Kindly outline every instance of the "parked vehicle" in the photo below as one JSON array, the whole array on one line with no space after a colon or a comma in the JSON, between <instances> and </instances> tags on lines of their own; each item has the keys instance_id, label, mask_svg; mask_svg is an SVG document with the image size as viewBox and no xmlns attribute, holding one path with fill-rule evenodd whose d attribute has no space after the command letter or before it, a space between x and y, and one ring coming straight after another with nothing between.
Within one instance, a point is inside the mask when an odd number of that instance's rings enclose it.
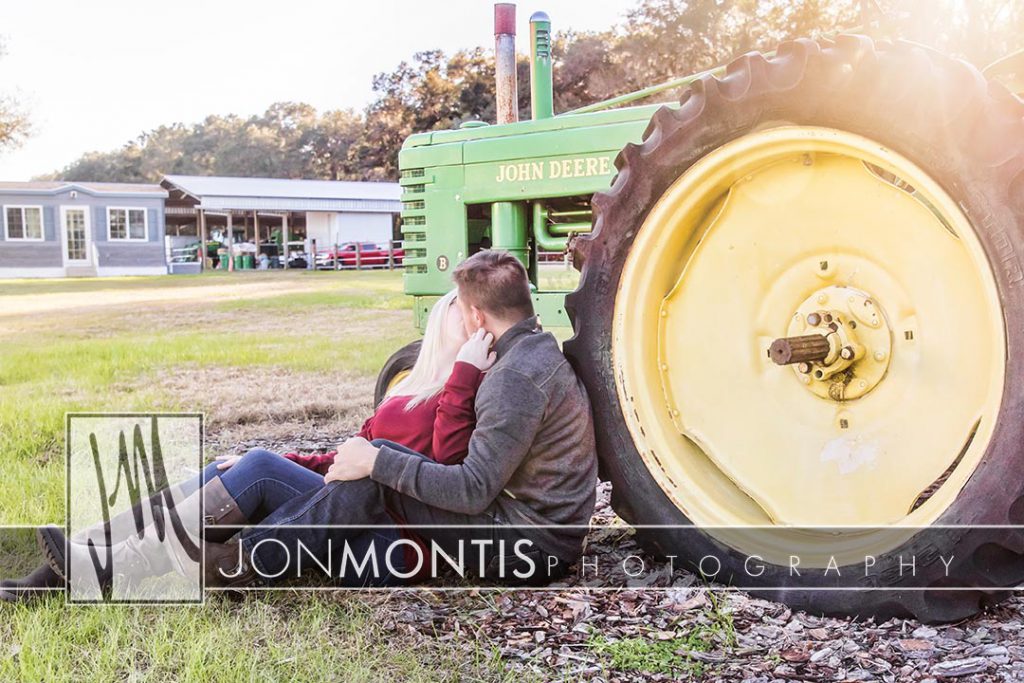
<instances>
[{"instance_id":1,"label":"parked vehicle","mask_svg":"<svg viewBox=\"0 0 1024 683\"><path fill-rule=\"evenodd\" d=\"M316 265L318 269L351 268L376 268L389 266L389 255L393 266L401 266L404 258L404 249L396 247L389 253L389 245L370 242L347 242L337 247L317 252Z\"/></svg>"}]
</instances>

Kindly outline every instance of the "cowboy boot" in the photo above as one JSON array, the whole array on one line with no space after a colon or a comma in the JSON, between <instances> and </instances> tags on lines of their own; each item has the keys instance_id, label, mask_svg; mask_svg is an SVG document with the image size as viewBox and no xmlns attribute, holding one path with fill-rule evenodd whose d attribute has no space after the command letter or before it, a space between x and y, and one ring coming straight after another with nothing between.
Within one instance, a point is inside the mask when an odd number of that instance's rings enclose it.
<instances>
[{"instance_id":1,"label":"cowboy boot","mask_svg":"<svg viewBox=\"0 0 1024 683\"><path fill-rule=\"evenodd\" d=\"M204 578L206 587L229 588L241 588L256 585L259 581L259 577L255 569L245 556L244 550L239 542L229 543L207 542L204 546L205 561L204 572Z\"/></svg>"},{"instance_id":2,"label":"cowboy boot","mask_svg":"<svg viewBox=\"0 0 1024 683\"><path fill-rule=\"evenodd\" d=\"M171 508L185 524L181 536L165 515L164 524L164 539L159 538L154 524L110 547L111 561L104 567L97 568L96 576L82 577L82 586L107 591L112 585L115 572L134 584L146 577L163 575L173 571L190 578L198 578L198 555L203 544L195 524L200 507L205 502L203 522L205 527L203 534L213 540L224 540L235 533L235 529L223 527L244 525L248 522L218 477L209 481L204 487ZM39 529L40 544L51 568L67 579L66 567L72 562L77 567L88 567L92 565L92 554L87 544L68 543L61 531L53 527ZM96 586L88 585L94 579Z\"/></svg>"}]
</instances>

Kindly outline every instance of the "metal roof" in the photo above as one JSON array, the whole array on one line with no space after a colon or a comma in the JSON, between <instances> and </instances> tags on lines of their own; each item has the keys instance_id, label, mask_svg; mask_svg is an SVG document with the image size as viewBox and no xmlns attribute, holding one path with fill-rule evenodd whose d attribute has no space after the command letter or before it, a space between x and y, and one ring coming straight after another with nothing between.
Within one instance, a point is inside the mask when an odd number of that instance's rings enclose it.
<instances>
[{"instance_id":1,"label":"metal roof","mask_svg":"<svg viewBox=\"0 0 1024 683\"><path fill-rule=\"evenodd\" d=\"M57 195L69 191L79 191L98 196L144 196L165 198L169 195L164 188L155 184L106 183L68 181L36 181L22 182L0 181L0 193L9 194Z\"/></svg>"},{"instance_id":2,"label":"metal roof","mask_svg":"<svg viewBox=\"0 0 1024 683\"><path fill-rule=\"evenodd\" d=\"M170 175L164 177L163 186L169 189L177 189L197 200L201 209L233 209L315 211L400 212L401 189L398 183L226 177L186 176Z\"/></svg>"}]
</instances>

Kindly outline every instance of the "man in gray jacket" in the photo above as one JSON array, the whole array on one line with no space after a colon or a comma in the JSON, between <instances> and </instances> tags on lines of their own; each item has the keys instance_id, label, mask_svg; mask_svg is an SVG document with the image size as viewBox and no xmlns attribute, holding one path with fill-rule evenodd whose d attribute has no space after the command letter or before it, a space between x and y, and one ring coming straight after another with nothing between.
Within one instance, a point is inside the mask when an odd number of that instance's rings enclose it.
<instances>
[{"instance_id":1,"label":"man in gray jacket","mask_svg":"<svg viewBox=\"0 0 1024 683\"><path fill-rule=\"evenodd\" d=\"M476 398L477 425L470 440L468 455L460 465L441 465L395 444L354 438L341 445L323 489L295 498L242 536L240 549L214 548L207 552L208 564L226 578L217 583L239 586L263 578L295 575L294 559L303 554L334 549L325 555L335 577L344 573L342 543L363 548L372 540L386 540L395 519L434 549L463 561L469 573L537 584L560 576L579 556L595 502L596 462L592 417L586 392L551 334L539 331L526 271L520 262L508 253L488 250L477 253L458 266L453 275L468 335L483 330L493 336L497 359L483 380ZM381 554L392 575L424 577L424 569L437 564L421 551L418 566ZM362 583L388 583L371 579Z\"/></svg>"}]
</instances>

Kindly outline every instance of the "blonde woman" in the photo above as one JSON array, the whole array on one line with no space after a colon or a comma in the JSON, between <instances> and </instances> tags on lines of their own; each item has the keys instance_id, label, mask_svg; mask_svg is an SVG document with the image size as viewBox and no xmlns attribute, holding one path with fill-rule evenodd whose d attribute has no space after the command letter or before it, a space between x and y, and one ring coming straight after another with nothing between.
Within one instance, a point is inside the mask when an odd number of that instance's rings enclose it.
<instances>
[{"instance_id":1,"label":"blonde woman","mask_svg":"<svg viewBox=\"0 0 1024 683\"><path fill-rule=\"evenodd\" d=\"M373 415L366 420L358 435L368 440L383 439L394 442L443 464L457 464L467 455L470 435L475 425L473 402L483 372L494 363L494 353L489 351L491 336L480 331L473 339L467 340L462 316L455 304L454 290L440 299L432 309L417 360L409 374L390 390ZM333 461L335 452L329 454L302 456L289 452L284 457L325 475ZM226 461L237 462L241 456L234 456Z\"/></svg>"},{"instance_id":2,"label":"blonde woman","mask_svg":"<svg viewBox=\"0 0 1024 683\"><path fill-rule=\"evenodd\" d=\"M454 289L436 302L430 313L417 361L407 377L397 384L363 425L358 435L369 440L384 439L417 451L441 463L456 464L467 455L469 439L475 425L474 398L484 371L494 364L495 354L490 351L491 335L480 332L468 339ZM324 476L335 454L304 456L289 454L284 456L258 448L240 456L220 456L197 477L178 486L184 499L179 505L182 518L188 518L189 506L198 506L201 496L205 496L205 510L224 511L207 519L205 539L222 542L235 533L237 526L258 522L293 497L324 486ZM59 529L50 527L39 530L40 540L48 561L24 579L0 582L0 601L15 602L26 601L46 590L64 588L65 553L88 553L83 539L74 539L67 545ZM120 567L139 565L150 575L174 570L174 559L157 547L157 535L147 528L140 539L131 510L109 522L110 541L115 547L114 563ZM97 527L88 537L105 544L107 527ZM216 526L237 525L227 530Z\"/></svg>"}]
</instances>

